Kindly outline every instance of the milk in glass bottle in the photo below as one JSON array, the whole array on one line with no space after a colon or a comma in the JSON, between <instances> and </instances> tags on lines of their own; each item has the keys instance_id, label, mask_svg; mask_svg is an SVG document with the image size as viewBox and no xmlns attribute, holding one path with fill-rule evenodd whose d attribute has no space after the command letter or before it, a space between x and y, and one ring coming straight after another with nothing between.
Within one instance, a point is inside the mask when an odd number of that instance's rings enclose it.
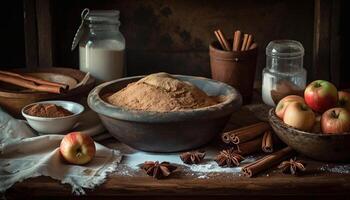
<instances>
[{"instance_id":1,"label":"milk in glass bottle","mask_svg":"<svg viewBox=\"0 0 350 200\"><path fill-rule=\"evenodd\" d=\"M85 30L79 43L79 51L80 71L89 72L92 76L96 78L97 82L105 82L123 77L125 70L125 40L119 29L120 24L119 17L119 11L115 10L103 10L89 11L85 17L84 28Z\"/></svg>"}]
</instances>

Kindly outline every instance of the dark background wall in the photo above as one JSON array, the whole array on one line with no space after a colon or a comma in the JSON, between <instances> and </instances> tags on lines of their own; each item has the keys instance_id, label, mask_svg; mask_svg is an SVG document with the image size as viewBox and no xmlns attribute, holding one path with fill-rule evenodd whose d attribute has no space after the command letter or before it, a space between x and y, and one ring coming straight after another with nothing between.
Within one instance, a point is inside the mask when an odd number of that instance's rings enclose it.
<instances>
[{"instance_id":1,"label":"dark background wall","mask_svg":"<svg viewBox=\"0 0 350 200\"><path fill-rule=\"evenodd\" d=\"M0 37L1 41L0 50L0 67L21 67L25 66L24 36L23 19L23 2L18 0L8 1L7 0L6 4L2 4L1 8L0 17Z\"/></svg>"},{"instance_id":2,"label":"dark background wall","mask_svg":"<svg viewBox=\"0 0 350 200\"><path fill-rule=\"evenodd\" d=\"M80 12L86 7L93 9L118 9L121 13L120 19L122 24L120 28L126 39L127 51L127 65L128 75L145 74L160 71L166 71L172 73L196 75L210 77L208 46L211 41L215 39L213 31L219 27L228 37L237 29L254 34L255 38L259 45L258 65L256 79L261 79L261 71L265 64L265 48L269 41L277 39L292 39L300 41L305 47L304 67L308 70L309 80L317 78L318 72L313 65L314 23L315 0L256 0L234 1L224 0L220 1L214 0L91 0L51 0L50 9L52 20L52 38L53 66L78 68L78 50L71 52L70 48L73 37L80 22ZM23 1L31 3L31 0L9 1L1 15L3 19L11 19L0 21L1 25L6 28L0 32L0 37L6 39L1 51L0 67L7 66L24 66L26 62L24 54L23 7ZM348 69L344 67L348 62L343 55L339 61L339 71L341 83L346 86ZM346 20L340 20L341 28L339 32L345 34ZM346 14L342 6L342 19ZM319 70L327 75L329 71ZM339 54L344 54L343 47ZM322 66L328 63L321 63Z\"/></svg>"},{"instance_id":3,"label":"dark background wall","mask_svg":"<svg viewBox=\"0 0 350 200\"><path fill-rule=\"evenodd\" d=\"M160 71L175 73L197 75L210 77L208 46L210 42L215 39L213 31L219 27L228 37L232 37L233 31L237 29L253 34L260 47L257 78L260 78L260 74L265 62L265 47L269 41L276 39L292 39L299 40L306 48L305 65L307 69L311 64L312 59L313 25L313 1L301 1L297 3L293 0L282 1L276 0L263 1L259 0L233 1L221 1L211 0L207 1L197 0L153 0L151 1L99 1L98 5L95 1L55 1L54 8L54 22L56 31L55 42L57 40L55 64L59 66L78 66L78 51L73 52L69 50L71 41L79 22L81 10L86 7L93 9L117 9L121 11L121 31L125 36L127 44L127 62L129 75L142 74ZM64 15L58 13L65 13Z\"/></svg>"}]
</instances>

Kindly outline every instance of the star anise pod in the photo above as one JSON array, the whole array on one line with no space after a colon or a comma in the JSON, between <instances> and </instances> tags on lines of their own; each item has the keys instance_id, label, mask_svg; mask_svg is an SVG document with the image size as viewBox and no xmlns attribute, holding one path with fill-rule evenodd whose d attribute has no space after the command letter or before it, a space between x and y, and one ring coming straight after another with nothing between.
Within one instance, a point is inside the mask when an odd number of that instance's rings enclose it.
<instances>
[{"instance_id":1,"label":"star anise pod","mask_svg":"<svg viewBox=\"0 0 350 200\"><path fill-rule=\"evenodd\" d=\"M292 158L288 161L284 161L277 167L280 169L282 169L282 172L288 174L297 175L297 174L306 170L305 165L300 160L296 160L296 158Z\"/></svg>"},{"instance_id":2,"label":"star anise pod","mask_svg":"<svg viewBox=\"0 0 350 200\"><path fill-rule=\"evenodd\" d=\"M180 155L181 160L185 163L188 164L197 164L199 163L203 160L205 156L205 152L197 151L194 151L190 152L185 152Z\"/></svg>"},{"instance_id":3,"label":"star anise pod","mask_svg":"<svg viewBox=\"0 0 350 200\"><path fill-rule=\"evenodd\" d=\"M231 167L238 166L243 159L244 161L244 157L239 154L232 148L230 149L223 150L216 156L215 160L218 164L219 166L226 167Z\"/></svg>"},{"instance_id":4,"label":"star anise pod","mask_svg":"<svg viewBox=\"0 0 350 200\"><path fill-rule=\"evenodd\" d=\"M168 162L163 162L159 163L158 161L154 162L155 161L146 161L140 166L148 175L153 177L154 178L159 179L164 178L168 176L174 171L178 168L177 167L173 165L172 165Z\"/></svg>"}]
</instances>

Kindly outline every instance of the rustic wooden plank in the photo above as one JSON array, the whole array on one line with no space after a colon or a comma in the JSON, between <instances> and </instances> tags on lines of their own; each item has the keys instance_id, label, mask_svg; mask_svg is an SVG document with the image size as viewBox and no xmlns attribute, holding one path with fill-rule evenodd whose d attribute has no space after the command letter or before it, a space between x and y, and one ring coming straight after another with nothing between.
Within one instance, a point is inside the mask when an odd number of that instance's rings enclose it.
<instances>
[{"instance_id":1,"label":"rustic wooden plank","mask_svg":"<svg viewBox=\"0 0 350 200\"><path fill-rule=\"evenodd\" d=\"M34 68L38 66L38 41L37 34L36 13L36 5L34 0L24 0L23 2L24 14L24 29L25 45L25 49L26 67L30 68Z\"/></svg>"},{"instance_id":2,"label":"rustic wooden plank","mask_svg":"<svg viewBox=\"0 0 350 200\"><path fill-rule=\"evenodd\" d=\"M350 175L322 176L310 176L304 177L295 177L287 176L267 177L247 178L243 177L229 178L221 177L213 179L177 179L155 180L150 177L130 177L114 176L101 186L92 191L87 191L88 195L99 196L150 196L154 195L171 196L197 196L208 195L231 196L278 196L293 195L291 196L316 194L321 195L350 195ZM47 177L39 177L19 183L8 191L9 194L18 194L26 196L38 197L43 196L71 196L71 188Z\"/></svg>"},{"instance_id":3,"label":"rustic wooden plank","mask_svg":"<svg viewBox=\"0 0 350 200\"><path fill-rule=\"evenodd\" d=\"M331 79L330 72L330 37L331 39L330 32L330 21L332 0L315 0L314 15L314 33L313 56L313 63L312 74L311 79L322 79L329 80Z\"/></svg>"},{"instance_id":4,"label":"rustic wooden plank","mask_svg":"<svg viewBox=\"0 0 350 200\"><path fill-rule=\"evenodd\" d=\"M54 53L53 42L52 19L52 15L51 0L36 0L36 18L37 22L38 40L38 63L40 67L52 67L53 65L53 59Z\"/></svg>"}]
</instances>

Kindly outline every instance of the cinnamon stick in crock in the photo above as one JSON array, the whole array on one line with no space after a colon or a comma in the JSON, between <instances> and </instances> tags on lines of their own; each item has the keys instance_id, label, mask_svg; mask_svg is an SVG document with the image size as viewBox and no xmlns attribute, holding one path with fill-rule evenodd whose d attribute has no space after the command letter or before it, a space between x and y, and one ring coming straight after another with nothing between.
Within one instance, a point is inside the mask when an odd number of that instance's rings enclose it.
<instances>
[{"instance_id":1,"label":"cinnamon stick in crock","mask_svg":"<svg viewBox=\"0 0 350 200\"><path fill-rule=\"evenodd\" d=\"M242 31L238 30L234 32L233 48L233 51L238 51L240 50L241 36L241 32Z\"/></svg>"},{"instance_id":2,"label":"cinnamon stick in crock","mask_svg":"<svg viewBox=\"0 0 350 200\"><path fill-rule=\"evenodd\" d=\"M241 51L244 51L246 48L247 43L248 39L248 34L244 34L243 38L243 42L241 47Z\"/></svg>"},{"instance_id":3,"label":"cinnamon stick in crock","mask_svg":"<svg viewBox=\"0 0 350 200\"><path fill-rule=\"evenodd\" d=\"M214 33L218 40L223 50L226 50L225 46L218 32L216 31L214 31Z\"/></svg>"},{"instance_id":4,"label":"cinnamon stick in crock","mask_svg":"<svg viewBox=\"0 0 350 200\"><path fill-rule=\"evenodd\" d=\"M249 48L249 50L253 49L257 47L257 43L253 43Z\"/></svg>"},{"instance_id":5,"label":"cinnamon stick in crock","mask_svg":"<svg viewBox=\"0 0 350 200\"><path fill-rule=\"evenodd\" d=\"M225 48L224 49L228 51L232 50L230 48L230 46L226 38L223 33L222 33L220 29L219 29L216 31L223 44Z\"/></svg>"},{"instance_id":6,"label":"cinnamon stick in crock","mask_svg":"<svg viewBox=\"0 0 350 200\"><path fill-rule=\"evenodd\" d=\"M39 91L53 93L59 94L65 92L65 90L61 87L57 86L47 85L36 84L35 82L27 80L13 76L0 73L0 81L27 88Z\"/></svg>"},{"instance_id":7,"label":"cinnamon stick in crock","mask_svg":"<svg viewBox=\"0 0 350 200\"><path fill-rule=\"evenodd\" d=\"M264 122L261 122L237 129L232 131L226 132L222 134L222 141L228 144L230 143L237 144L243 143L250 140L255 138L262 134L267 130L271 127L270 126L268 123Z\"/></svg>"},{"instance_id":8,"label":"cinnamon stick in crock","mask_svg":"<svg viewBox=\"0 0 350 200\"><path fill-rule=\"evenodd\" d=\"M283 148L285 149L281 149L281 150L266 156L254 162L247 165L242 168L242 171L245 176L250 177L254 176L260 172L261 172L268 169L273 166L278 164L282 161L287 159L291 157L293 152L292 148L288 147Z\"/></svg>"},{"instance_id":9,"label":"cinnamon stick in crock","mask_svg":"<svg viewBox=\"0 0 350 200\"><path fill-rule=\"evenodd\" d=\"M267 132L266 130L263 136L261 148L265 153L272 153L273 151L273 139L271 130L267 130Z\"/></svg>"},{"instance_id":10,"label":"cinnamon stick in crock","mask_svg":"<svg viewBox=\"0 0 350 200\"><path fill-rule=\"evenodd\" d=\"M249 34L248 37L247 42L245 48L245 50L249 50L250 47L253 41L253 38L251 34Z\"/></svg>"},{"instance_id":11,"label":"cinnamon stick in crock","mask_svg":"<svg viewBox=\"0 0 350 200\"><path fill-rule=\"evenodd\" d=\"M65 90L67 90L69 86L65 84L54 82L49 81L45 80L35 77L27 75L19 74L13 72L5 71L0 70L0 73L6 75L12 76L26 80L31 81L38 84L47 85L62 87Z\"/></svg>"}]
</instances>

